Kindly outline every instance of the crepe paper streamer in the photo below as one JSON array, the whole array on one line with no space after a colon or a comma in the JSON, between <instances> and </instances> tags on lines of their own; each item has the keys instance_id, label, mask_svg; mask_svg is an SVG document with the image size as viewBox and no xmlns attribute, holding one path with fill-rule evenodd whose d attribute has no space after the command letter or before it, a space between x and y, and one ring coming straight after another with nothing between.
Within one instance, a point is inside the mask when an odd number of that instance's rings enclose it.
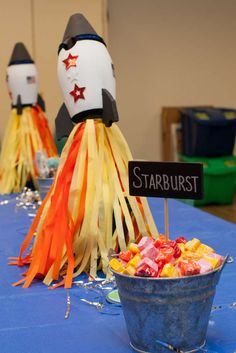
<instances>
[{"instance_id":1,"label":"crepe paper streamer","mask_svg":"<svg viewBox=\"0 0 236 353\"><path fill-rule=\"evenodd\" d=\"M43 112L39 106L37 105L31 107L24 107L21 115L17 115L16 109L12 109L8 126L4 137L0 159L0 193L5 194L21 192L27 182L31 180L37 189L37 180L38 172L34 162L35 158L35 153L38 151L44 151L48 157L54 157L57 155L56 148L53 138L49 128L47 120Z\"/></svg>"},{"instance_id":2,"label":"crepe paper streamer","mask_svg":"<svg viewBox=\"0 0 236 353\"><path fill-rule=\"evenodd\" d=\"M44 200L22 245L17 263L21 266L30 261L30 265L25 277L23 287L28 287L35 278L40 278L47 285L64 277L63 281L57 285L63 284L66 288L70 288L72 284L72 278L77 276L84 271L90 274L91 278L96 278L98 269L102 269L105 274L109 275L107 254L109 249L113 247L119 250L124 250L129 242L145 235L150 235L157 237L158 233L147 203L144 198L130 196L128 185L128 161L132 158L129 148L118 127L114 123L109 129L99 120L88 119L84 122L77 124L72 131L62 152L61 159L54 182L47 196ZM35 232L37 233L29 257L22 256L29 246Z\"/></svg>"}]
</instances>

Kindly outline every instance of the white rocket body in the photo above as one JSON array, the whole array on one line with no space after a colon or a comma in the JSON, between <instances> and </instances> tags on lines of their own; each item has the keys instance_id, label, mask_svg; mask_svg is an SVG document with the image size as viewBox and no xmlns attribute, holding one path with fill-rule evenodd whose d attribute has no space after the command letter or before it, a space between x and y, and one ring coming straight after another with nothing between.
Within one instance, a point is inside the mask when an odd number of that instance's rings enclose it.
<instances>
[{"instance_id":1,"label":"white rocket body","mask_svg":"<svg viewBox=\"0 0 236 353\"><path fill-rule=\"evenodd\" d=\"M38 75L36 67L34 63L23 63L21 64L14 64L7 67L7 83L10 96L12 100L12 105L16 106L18 96L20 95L22 105L28 105L26 104L32 105L37 102L38 90Z\"/></svg>"},{"instance_id":2,"label":"white rocket body","mask_svg":"<svg viewBox=\"0 0 236 353\"><path fill-rule=\"evenodd\" d=\"M103 108L102 95L102 89L108 90L115 100L115 79L112 61L105 45L99 41L88 39L83 40L78 40L73 47L67 50L63 48L60 51L58 57L58 76L65 104L69 112L71 118L76 115L85 111ZM78 56L75 60L75 66L71 66L67 68L64 62L68 57L70 53L73 57ZM81 96L76 100L73 95L76 85L78 89L77 93Z\"/></svg>"}]
</instances>

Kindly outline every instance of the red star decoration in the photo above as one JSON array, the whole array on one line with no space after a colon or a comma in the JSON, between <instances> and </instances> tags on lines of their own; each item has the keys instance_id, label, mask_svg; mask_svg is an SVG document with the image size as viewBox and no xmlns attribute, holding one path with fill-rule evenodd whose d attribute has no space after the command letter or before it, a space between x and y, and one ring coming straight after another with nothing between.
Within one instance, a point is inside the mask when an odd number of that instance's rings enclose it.
<instances>
[{"instance_id":1,"label":"red star decoration","mask_svg":"<svg viewBox=\"0 0 236 353\"><path fill-rule=\"evenodd\" d=\"M63 60L64 65L65 63L65 69L67 70L71 67L76 67L77 65L76 66L76 61L78 57L78 55L73 56L73 54L72 56L70 52L68 56L65 60Z\"/></svg>"},{"instance_id":2,"label":"red star decoration","mask_svg":"<svg viewBox=\"0 0 236 353\"><path fill-rule=\"evenodd\" d=\"M85 87L80 87L75 84L74 89L70 92L69 92L72 97L74 98L74 102L78 102L76 101L80 99L85 99L84 94Z\"/></svg>"}]
</instances>

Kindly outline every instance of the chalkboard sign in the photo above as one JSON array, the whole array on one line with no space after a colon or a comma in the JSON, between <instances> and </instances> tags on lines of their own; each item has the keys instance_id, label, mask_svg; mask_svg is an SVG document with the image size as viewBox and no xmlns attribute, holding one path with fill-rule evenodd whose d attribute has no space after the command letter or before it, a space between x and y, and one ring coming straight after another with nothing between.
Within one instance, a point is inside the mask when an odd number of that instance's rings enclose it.
<instances>
[{"instance_id":1,"label":"chalkboard sign","mask_svg":"<svg viewBox=\"0 0 236 353\"><path fill-rule=\"evenodd\" d=\"M165 162L132 161L129 161L129 189L130 195L137 196L145 196L169 198L190 199L199 199L203 198L203 165L199 163L187 163Z\"/></svg>"}]
</instances>

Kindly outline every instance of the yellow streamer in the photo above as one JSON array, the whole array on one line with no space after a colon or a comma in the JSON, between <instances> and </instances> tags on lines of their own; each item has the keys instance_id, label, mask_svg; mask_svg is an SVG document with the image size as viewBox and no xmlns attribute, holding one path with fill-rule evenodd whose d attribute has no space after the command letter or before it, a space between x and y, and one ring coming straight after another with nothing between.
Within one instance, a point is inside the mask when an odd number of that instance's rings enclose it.
<instances>
[{"instance_id":1,"label":"yellow streamer","mask_svg":"<svg viewBox=\"0 0 236 353\"><path fill-rule=\"evenodd\" d=\"M38 233L42 234L44 223L43 221L50 210L59 205L53 205L52 200L59 176L69 156L69 152L79 127L84 126L83 134L74 166L68 197L67 211L74 223L73 238L74 268L74 277L86 269L93 276L95 276L100 265L107 274L108 262L107 256L109 248L113 247L118 250L125 250L128 242L133 241L140 235L159 235L151 215L146 199L129 196L128 187L128 162L132 157L128 146L118 127L114 124L109 128L105 127L101 120L94 120L90 119L75 126L63 150L57 175L48 200L42 213L42 217L38 225ZM60 267L61 275L66 274L68 261L66 247L64 245ZM45 275L44 283L48 285L53 281L53 263ZM83 208L82 223L78 222ZM31 256L35 256L36 247L34 246ZM54 235L60 237L60 232Z\"/></svg>"},{"instance_id":2,"label":"yellow streamer","mask_svg":"<svg viewBox=\"0 0 236 353\"><path fill-rule=\"evenodd\" d=\"M47 124L47 121L41 110L38 106L33 107L24 107L21 115L17 115L16 109L12 109L8 125L5 133L0 158L0 193L6 194L21 191L28 181L32 181L35 187L37 187L37 171L34 163L35 157L35 153L38 151L44 151L49 157L56 156L56 148Z\"/></svg>"}]
</instances>

